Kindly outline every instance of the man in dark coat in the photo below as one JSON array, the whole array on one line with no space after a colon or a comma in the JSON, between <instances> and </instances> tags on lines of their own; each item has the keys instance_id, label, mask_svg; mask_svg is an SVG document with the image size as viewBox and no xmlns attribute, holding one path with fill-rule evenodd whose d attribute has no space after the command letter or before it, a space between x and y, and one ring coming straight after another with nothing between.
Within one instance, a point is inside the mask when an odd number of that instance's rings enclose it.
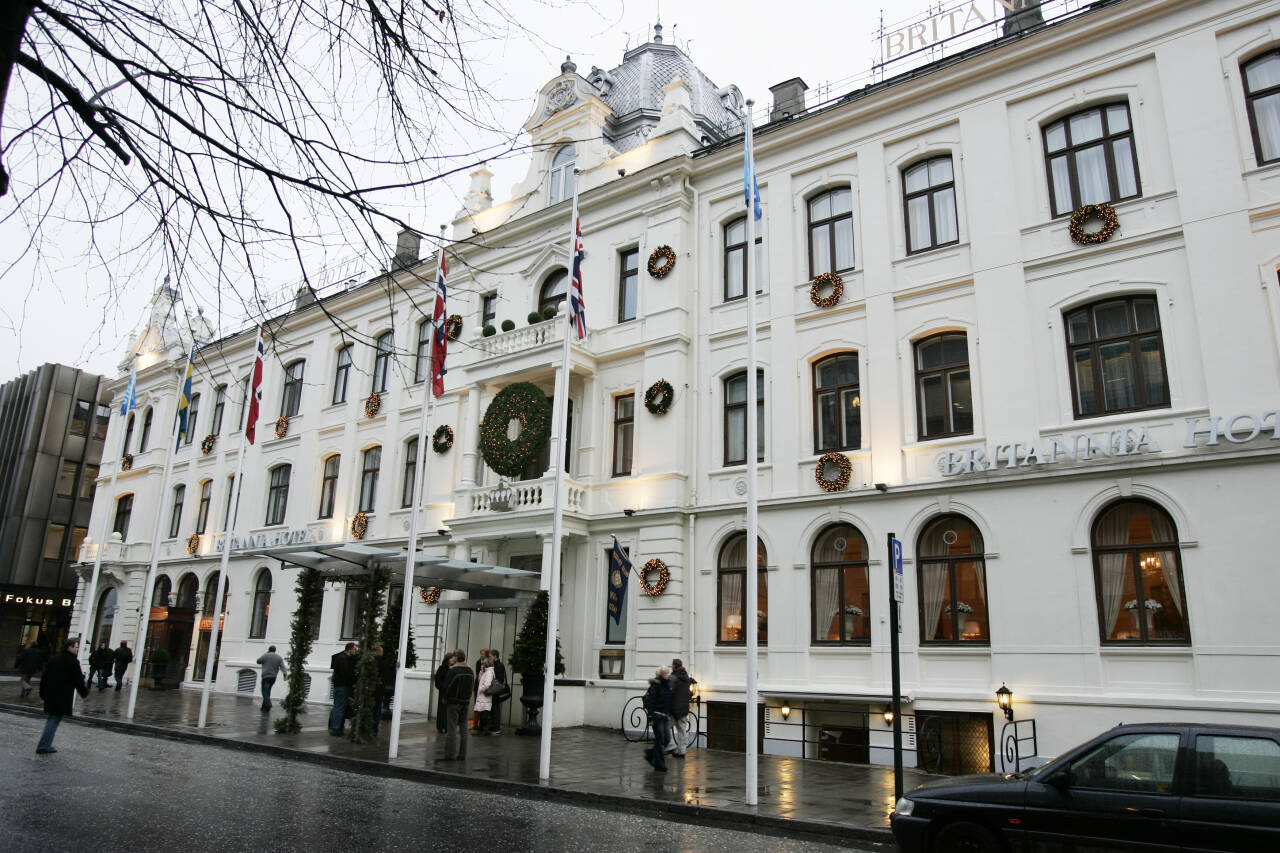
<instances>
[{"instance_id":1,"label":"man in dark coat","mask_svg":"<svg viewBox=\"0 0 1280 853\"><path fill-rule=\"evenodd\" d=\"M449 669L453 666L454 661L452 652L446 655L433 675L433 683L436 690L437 700L436 725L439 733L443 734L447 731L446 718L446 705L443 690L445 682L448 676Z\"/></svg>"},{"instance_id":2,"label":"man in dark coat","mask_svg":"<svg viewBox=\"0 0 1280 853\"><path fill-rule=\"evenodd\" d=\"M501 735L501 705L510 693L505 693L492 696L492 711L490 715L490 735ZM500 649L490 649L490 654L493 661L494 675L494 682L500 682L504 684L510 684L507 680L507 672L501 658Z\"/></svg>"},{"instance_id":3,"label":"man in dark coat","mask_svg":"<svg viewBox=\"0 0 1280 853\"><path fill-rule=\"evenodd\" d=\"M357 645L353 642L348 642L343 650L333 655L331 659L333 694L333 704L329 720L330 735L339 736L343 734L347 704L356 681Z\"/></svg>"},{"instance_id":4,"label":"man in dark coat","mask_svg":"<svg viewBox=\"0 0 1280 853\"><path fill-rule=\"evenodd\" d=\"M672 692L671 735L667 751L673 751L677 757L684 757L688 740L689 714L692 695L692 686L698 682L689 675L680 658L675 658L672 662L670 676L668 680Z\"/></svg>"},{"instance_id":5,"label":"man in dark coat","mask_svg":"<svg viewBox=\"0 0 1280 853\"><path fill-rule=\"evenodd\" d=\"M667 772L664 753L670 730L671 690L668 681L670 670L662 666L649 681L649 687L643 699L643 705L648 715L652 728L654 739L653 745L645 750L645 758L657 772Z\"/></svg>"},{"instance_id":6,"label":"man in dark coat","mask_svg":"<svg viewBox=\"0 0 1280 853\"><path fill-rule=\"evenodd\" d=\"M105 689L112 665L114 654L106 641L102 641L99 648L91 651L89 663L90 667L90 680L92 681L96 675L100 692Z\"/></svg>"},{"instance_id":7,"label":"man in dark coat","mask_svg":"<svg viewBox=\"0 0 1280 853\"><path fill-rule=\"evenodd\" d=\"M80 642L78 638L69 638L63 652L51 658L45 669L40 685L40 695L44 702L44 709L49 716L36 749L37 754L53 753L57 751L52 745L56 731L63 717L72 715L73 692L78 692L83 697L87 697L89 690L78 657Z\"/></svg>"},{"instance_id":8,"label":"man in dark coat","mask_svg":"<svg viewBox=\"0 0 1280 853\"><path fill-rule=\"evenodd\" d=\"M465 759L466 755L468 722L469 714L474 701L476 686L475 672L467 665L465 652L460 649L453 653L454 664L450 668L445 680L442 692L446 703L446 715L447 731L445 739L445 753L444 760L456 760Z\"/></svg>"},{"instance_id":9,"label":"man in dark coat","mask_svg":"<svg viewBox=\"0 0 1280 853\"><path fill-rule=\"evenodd\" d=\"M114 665L115 685L115 690L120 692L124 675L133 659L133 654L127 645L126 641L122 640L119 646L114 652L113 661Z\"/></svg>"},{"instance_id":10,"label":"man in dark coat","mask_svg":"<svg viewBox=\"0 0 1280 853\"><path fill-rule=\"evenodd\" d=\"M22 654L19 660L19 667L21 674L21 697L25 698L30 695L33 689L32 684L32 678L43 669L44 661L44 655L37 643L32 642Z\"/></svg>"}]
</instances>

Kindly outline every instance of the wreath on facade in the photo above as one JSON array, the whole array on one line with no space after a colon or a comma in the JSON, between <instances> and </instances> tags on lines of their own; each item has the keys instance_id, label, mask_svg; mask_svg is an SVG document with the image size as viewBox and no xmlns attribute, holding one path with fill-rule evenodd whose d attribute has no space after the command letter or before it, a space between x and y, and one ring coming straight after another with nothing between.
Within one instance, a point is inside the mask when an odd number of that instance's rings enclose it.
<instances>
[{"instance_id":1,"label":"wreath on facade","mask_svg":"<svg viewBox=\"0 0 1280 853\"><path fill-rule=\"evenodd\" d=\"M1108 203L1083 205L1072 214L1068 226L1068 231L1073 242L1083 245L1099 244L1108 241L1119 227L1118 217L1114 208ZM1086 223L1096 218L1102 222L1102 228L1095 232L1085 231Z\"/></svg>"},{"instance_id":2,"label":"wreath on facade","mask_svg":"<svg viewBox=\"0 0 1280 853\"><path fill-rule=\"evenodd\" d=\"M660 379L648 388L644 396L644 405L651 414L659 415L664 414L669 410L674 398L674 390L672 385L664 379Z\"/></svg>"},{"instance_id":3,"label":"wreath on facade","mask_svg":"<svg viewBox=\"0 0 1280 853\"><path fill-rule=\"evenodd\" d=\"M481 454L487 465L499 475L510 477L518 476L525 466L539 454L549 438L551 425L551 405L542 390L528 381L509 385L498 393L490 403L479 428ZM514 441L507 436L508 426L511 420L519 420L520 430Z\"/></svg>"},{"instance_id":4,"label":"wreath on facade","mask_svg":"<svg viewBox=\"0 0 1280 853\"><path fill-rule=\"evenodd\" d=\"M818 308L830 308L835 306L840 300L843 294L843 279L835 273L827 272L816 276L811 286L809 297L812 303ZM830 286L830 293L826 296L822 296L821 292Z\"/></svg>"},{"instance_id":5,"label":"wreath on facade","mask_svg":"<svg viewBox=\"0 0 1280 853\"><path fill-rule=\"evenodd\" d=\"M433 450L438 453L442 454L446 452L453 446L454 440L454 433L452 429L449 425L442 425L433 433L432 444Z\"/></svg>"},{"instance_id":6,"label":"wreath on facade","mask_svg":"<svg viewBox=\"0 0 1280 853\"><path fill-rule=\"evenodd\" d=\"M844 490L849 484L852 471L852 463L846 455L836 452L824 454L818 461L815 470L815 479L820 487L829 493ZM839 476L833 480L826 476L827 467L833 464L839 466Z\"/></svg>"},{"instance_id":7,"label":"wreath on facade","mask_svg":"<svg viewBox=\"0 0 1280 853\"><path fill-rule=\"evenodd\" d=\"M186 550L189 555L194 555L197 551L199 546L200 538L199 534L193 534L186 540Z\"/></svg>"},{"instance_id":8,"label":"wreath on facade","mask_svg":"<svg viewBox=\"0 0 1280 853\"><path fill-rule=\"evenodd\" d=\"M640 571L639 578L641 587L644 593L655 598L663 593L670 579L670 573L668 567L661 559L653 558L646 562ZM649 575L656 572L658 576L656 582L649 584Z\"/></svg>"},{"instance_id":9,"label":"wreath on facade","mask_svg":"<svg viewBox=\"0 0 1280 853\"><path fill-rule=\"evenodd\" d=\"M122 456L120 467L122 471L127 471L131 470L133 463L133 454L127 453Z\"/></svg>"},{"instance_id":10,"label":"wreath on facade","mask_svg":"<svg viewBox=\"0 0 1280 853\"><path fill-rule=\"evenodd\" d=\"M208 434L202 439L200 447L201 447L202 454L207 455L212 452L215 445L216 437L212 434Z\"/></svg>"},{"instance_id":11,"label":"wreath on facade","mask_svg":"<svg viewBox=\"0 0 1280 853\"><path fill-rule=\"evenodd\" d=\"M662 279L672 271L676 263L676 255L673 249L667 245L659 245L649 256L647 264L648 273L655 279Z\"/></svg>"},{"instance_id":12,"label":"wreath on facade","mask_svg":"<svg viewBox=\"0 0 1280 853\"><path fill-rule=\"evenodd\" d=\"M274 434L277 439L282 439L287 435L289 423L289 418L286 416L280 416L276 421L274 427Z\"/></svg>"},{"instance_id":13,"label":"wreath on facade","mask_svg":"<svg viewBox=\"0 0 1280 853\"><path fill-rule=\"evenodd\" d=\"M368 517L366 513L362 511L356 513L352 519L350 527L353 537L357 539L361 539L365 536L368 526Z\"/></svg>"},{"instance_id":14,"label":"wreath on facade","mask_svg":"<svg viewBox=\"0 0 1280 853\"><path fill-rule=\"evenodd\" d=\"M456 314L450 314L445 321L445 333L448 340L455 341L461 336L463 329L463 321L460 315Z\"/></svg>"},{"instance_id":15,"label":"wreath on facade","mask_svg":"<svg viewBox=\"0 0 1280 853\"><path fill-rule=\"evenodd\" d=\"M367 418L372 418L376 416L380 409L380 405L381 401L379 392L374 391L370 393L364 402L364 411Z\"/></svg>"},{"instance_id":16,"label":"wreath on facade","mask_svg":"<svg viewBox=\"0 0 1280 853\"><path fill-rule=\"evenodd\" d=\"M419 587L419 593L422 600L425 604L431 605L436 603L440 600L441 592L441 588L433 586L434 587Z\"/></svg>"}]
</instances>

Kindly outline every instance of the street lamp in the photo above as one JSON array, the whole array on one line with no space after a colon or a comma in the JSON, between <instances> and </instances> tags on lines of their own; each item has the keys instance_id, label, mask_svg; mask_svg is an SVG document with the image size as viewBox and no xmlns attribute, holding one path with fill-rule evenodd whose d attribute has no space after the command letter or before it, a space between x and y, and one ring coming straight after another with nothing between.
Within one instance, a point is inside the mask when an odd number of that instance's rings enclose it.
<instances>
[{"instance_id":1,"label":"street lamp","mask_svg":"<svg viewBox=\"0 0 1280 853\"><path fill-rule=\"evenodd\" d=\"M792 710L789 705L785 704L780 707L780 712L784 720L788 720Z\"/></svg>"},{"instance_id":2,"label":"street lamp","mask_svg":"<svg viewBox=\"0 0 1280 853\"><path fill-rule=\"evenodd\" d=\"M891 706L884 709L883 716L886 726L892 726L895 716L894 712Z\"/></svg>"},{"instance_id":3,"label":"street lamp","mask_svg":"<svg viewBox=\"0 0 1280 853\"><path fill-rule=\"evenodd\" d=\"M1013 693L1002 681L1001 687L995 691L997 703L1003 712L1008 721L1013 721L1012 701Z\"/></svg>"}]
</instances>

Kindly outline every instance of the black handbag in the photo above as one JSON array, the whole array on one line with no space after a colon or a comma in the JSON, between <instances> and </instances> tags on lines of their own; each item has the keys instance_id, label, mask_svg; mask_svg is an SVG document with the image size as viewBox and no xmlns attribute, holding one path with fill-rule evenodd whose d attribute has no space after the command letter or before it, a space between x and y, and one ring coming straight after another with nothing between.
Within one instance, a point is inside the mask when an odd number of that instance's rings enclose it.
<instances>
[{"instance_id":1,"label":"black handbag","mask_svg":"<svg viewBox=\"0 0 1280 853\"><path fill-rule=\"evenodd\" d=\"M494 680L485 690L485 695L491 697L504 698L501 694L509 695L509 688L506 682Z\"/></svg>"}]
</instances>

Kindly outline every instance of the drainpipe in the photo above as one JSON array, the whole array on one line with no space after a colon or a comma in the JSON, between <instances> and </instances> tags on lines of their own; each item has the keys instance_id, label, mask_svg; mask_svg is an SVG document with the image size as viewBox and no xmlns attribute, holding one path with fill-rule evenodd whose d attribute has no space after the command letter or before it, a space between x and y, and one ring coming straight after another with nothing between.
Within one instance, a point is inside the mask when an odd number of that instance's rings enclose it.
<instances>
[{"instance_id":1,"label":"drainpipe","mask_svg":"<svg viewBox=\"0 0 1280 853\"><path fill-rule=\"evenodd\" d=\"M695 444L699 437L698 426L701 422L702 393L693 393L694 416L689 420L689 450L692 456L691 488L689 492L689 501L693 509L688 515L685 552L688 604L686 636L688 669L696 671L697 579L698 575L695 568L696 528L698 500L698 489L700 481L700 455L697 451ZM701 290L698 284L700 271L695 267L695 272L692 291L693 301L691 340L693 348L691 369L688 374L692 381L701 376L700 311ZM698 260L697 248L701 242L700 225L701 214L700 193L687 175L684 180L685 189L693 196L694 261Z\"/></svg>"}]
</instances>

